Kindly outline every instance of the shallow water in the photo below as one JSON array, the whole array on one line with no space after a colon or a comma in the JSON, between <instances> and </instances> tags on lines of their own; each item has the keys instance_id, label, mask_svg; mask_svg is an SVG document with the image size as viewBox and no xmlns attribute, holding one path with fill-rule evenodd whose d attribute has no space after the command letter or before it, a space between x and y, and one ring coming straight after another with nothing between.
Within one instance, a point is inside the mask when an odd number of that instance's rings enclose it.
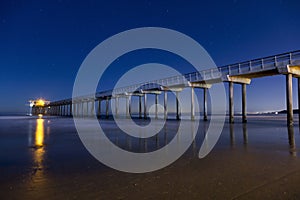
<instances>
[{"instance_id":1,"label":"shallow water","mask_svg":"<svg viewBox=\"0 0 300 200\"><path fill-rule=\"evenodd\" d=\"M116 171L100 163L85 149L76 131L72 118L48 117L41 119L26 117L0 117L0 196L9 199L13 198L20 199L28 198L35 199L39 198L56 199L67 198L126 199L234 199L266 198L273 199L300 199L300 186L299 131L297 119L293 128L287 129L284 115L275 116L249 116L248 122L245 126L237 119L234 125L225 124L222 134L213 150L203 159L198 158L199 149L203 141L209 122L200 121L197 133L190 130L180 133L180 137L175 136L180 122L173 120L169 120L158 134L147 139L141 139L128 136L118 129L113 120L101 120L100 123L110 141L127 151L139 152L150 152L162 148L172 140L183 140L187 137L197 137L184 155L175 162L160 170L148 173L135 174ZM149 122L142 120L136 120L136 124L145 125Z\"/></svg>"}]
</instances>

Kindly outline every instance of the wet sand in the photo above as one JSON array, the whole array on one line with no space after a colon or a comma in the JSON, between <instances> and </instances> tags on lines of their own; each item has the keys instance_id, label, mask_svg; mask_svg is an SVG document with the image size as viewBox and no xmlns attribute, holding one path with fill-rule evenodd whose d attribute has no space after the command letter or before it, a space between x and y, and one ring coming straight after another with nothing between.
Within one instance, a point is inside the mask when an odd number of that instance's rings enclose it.
<instances>
[{"instance_id":1,"label":"wet sand","mask_svg":"<svg viewBox=\"0 0 300 200\"><path fill-rule=\"evenodd\" d=\"M75 128L72 118L63 118L49 117L42 120L27 118L9 118L1 117L0 122L0 193L1 199L128 199L300 199L300 165L299 152L300 140L299 129L297 119L293 129L287 129L284 114L275 116L249 116L248 123L244 126L239 120L233 126L226 123L219 141L210 154L202 159L198 159L198 152L207 128L207 122L201 122L195 141L184 155L174 163L158 171L141 174L126 173L117 171L102 164L90 155L81 142ZM138 152L146 152L162 146L171 140L179 122L171 120L167 122L165 129L157 137L146 140L128 142L127 138L115 131L110 131L111 140L124 149L128 148ZM113 120L102 120L102 125L106 126L108 130L115 130Z\"/></svg>"}]
</instances>

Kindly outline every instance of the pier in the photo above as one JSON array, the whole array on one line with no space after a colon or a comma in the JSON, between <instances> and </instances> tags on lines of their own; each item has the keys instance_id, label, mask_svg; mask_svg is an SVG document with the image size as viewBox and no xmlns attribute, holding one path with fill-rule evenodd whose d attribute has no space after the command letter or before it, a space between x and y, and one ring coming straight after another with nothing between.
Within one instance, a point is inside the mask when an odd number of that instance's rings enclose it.
<instances>
[{"instance_id":1,"label":"pier","mask_svg":"<svg viewBox=\"0 0 300 200\"><path fill-rule=\"evenodd\" d=\"M247 123L247 110L246 91L247 85L251 84L251 79L276 75L284 75L286 78L286 94L287 126L293 125L293 106L292 79L297 77L298 83L298 105L300 105L300 50L251 60L202 71L198 72L194 72L178 76L169 77L162 79L129 86L107 91L102 91L95 94L51 102L47 106L47 113L51 115L87 117L94 115L99 116L103 114L108 118L110 100L115 99L115 115L119 116L119 98L126 98L126 117L130 117L131 113L131 97L136 96L139 98L138 104L139 114L139 118L148 118L147 101L147 95L155 95L155 119L158 115L158 110L157 106L158 100L158 95L164 95L164 118L168 119L168 106L167 104L168 92L175 92L177 97L184 88L191 88L191 104L190 119L195 120L195 104L194 100L195 92L195 88L199 88L203 90L203 114L202 119L207 121L207 94L212 85L221 82L226 82L229 86L228 94L229 112L229 123L234 123L234 96L233 89L235 84L241 85L242 99L242 122ZM180 120L181 114L181 110L179 105L178 98L176 98L176 119ZM105 110L102 114L101 107L101 101L105 101ZM95 109L96 102L98 106L97 112ZM142 110L142 101L143 100L144 107Z\"/></svg>"}]
</instances>

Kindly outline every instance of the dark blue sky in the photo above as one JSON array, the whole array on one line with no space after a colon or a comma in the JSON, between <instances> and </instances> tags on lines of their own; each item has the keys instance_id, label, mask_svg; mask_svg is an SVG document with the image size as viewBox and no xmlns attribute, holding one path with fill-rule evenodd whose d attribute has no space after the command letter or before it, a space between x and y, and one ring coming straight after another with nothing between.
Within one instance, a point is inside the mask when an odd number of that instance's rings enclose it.
<instances>
[{"instance_id":1,"label":"dark blue sky","mask_svg":"<svg viewBox=\"0 0 300 200\"><path fill-rule=\"evenodd\" d=\"M50 100L56 100L71 97L73 84L77 71L85 57L93 48L108 37L125 30L140 27L153 26L174 29L190 36L200 43L208 52L219 66L236 62L300 49L300 32L299 1L237 1L142 1L62 1L1 1L0 6L0 86L1 96L0 113L9 112L25 112L28 108L24 107L28 99L43 97ZM283 76L254 79L248 89L248 110L253 111L285 109L285 81ZM239 110L240 88L236 86L236 110ZM298 96L295 86L294 88L294 97ZM297 106L296 97L293 104Z\"/></svg>"}]
</instances>

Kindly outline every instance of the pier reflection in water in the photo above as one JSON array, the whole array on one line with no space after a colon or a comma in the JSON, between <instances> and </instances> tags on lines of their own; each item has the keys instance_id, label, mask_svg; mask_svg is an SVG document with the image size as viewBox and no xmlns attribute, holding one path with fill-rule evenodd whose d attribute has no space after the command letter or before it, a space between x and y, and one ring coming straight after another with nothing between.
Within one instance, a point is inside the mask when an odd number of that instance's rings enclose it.
<instances>
[{"instance_id":1,"label":"pier reflection in water","mask_svg":"<svg viewBox=\"0 0 300 200\"><path fill-rule=\"evenodd\" d=\"M239 126L238 129L242 129L243 139L243 143L245 147L247 147L248 141L248 133L247 124L242 124L242 127ZM235 139L235 133L234 128L235 130L234 124L230 124L229 130L230 134L230 143L232 147L234 147L236 143L234 142L236 142ZM237 131L240 132L240 130Z\"/></svg>"},{"instance_id":2,"label":"pier reflection in water","mask_svg":"<svg viewBox=\"0 0 300 200\"><path fill-rule=\"evenodd\" d=\"M207 130L209 126L209 122L199 122L199 129L197 128L195 123L190 121L183 121L184 129L179 129L178 122L174 121L168 121L160 131L156 135L146 138L136 138L126 134L119 130L112 121L106 121L104 127L104 132L106 126L109 133L107 135L111 142L123 149L132 152L150 152L155 151L164 147L174 140L180 150L185 142L194 138L196 139L191 144L190 149L193 155L197 156L199 149L203 143ZM249 124L236 123L225 125L223 132L220 139L221 144L227 136L227 145L230 140L230 148L234 147L239 152L239 147L243 147L248 150L257 145L256 140L261 144L263 144L263 139L267 141L266 145L270 144L269 139L273 139L271 134L264 134L256 133L256 129L253 129L253 125ZM45 164L45 137L50 134L50 124L47 124L49 120L40 118L33 123L29 124L29 133L29 140L33 155L33 181L38 181L38 179L42 179L44 175L43 169ZM297 156L296 146L293 126L287 129L279 129L287 131L286 133L280 133L287 139L288 143L284 143L290 148L284 147L287 153L288 152L293 156ZM225 134L223 133L229 133L229 135ZM92 128L88 126L89 129Z\"/></svg>"},{"instance_id":3,"label":"pier reflection in water","mask_svg":"<svg viewBox=\"0 0 300 200\"><path fill-rule=\"evenodd\" d=\"M295 141L294 128L293 126L288 126L288 137L290 149L290 153L291 155L296 157L297 155L296 146Z\"/></svg>"},{"instance_id":4,"label":"pier reflection in water","mask_svg":"<svg viewBox=\"0 0 300 200\"><path fill-rule=\"evenodd\" d=\"M112 132L111 127L115 127L114 121L100 121L101 126L106 135L109 140L117 146L127 151L140 153L145 152L150 152L155 151L164 147L172 142L178 143L178 148L181 148L182 142L186 142L186 140L192 140L197 134L196 122L192 122L188 121L184 122L180 122L182 127L180 129L178 121L174 121L170 120L156 133L158 134L153 135L152 130L144 129L143 132L140 132L140 135L151 135L153 136L143 138L139 137L133 137L119 129L114 129ZM161 126L161 121L157 120L151 122L153 126ZM125 119L119 122L125 124L126 124L128 119ZM135 123L140 124L146 123L142 120ZM90 129L94 129L89 125L87 127L87 131ZM99 138L99 141L103 142L103 139ZM86 119L85 123L89 124ZM205 137L204 133L201 137ZM193 145L197 145L194 142Z\"/></svg>"},{"instance_id":5,"label":"pier reflection in water","mask_svg":"<svg viewBox=\"0 0 300 200\"><path fill-rule=\"evenodd\" d=\"M250 136L248 133L248 129L247 124L229 124L228 130L229 128L229 133L230 143L231 147L234 147L240 143L241 145L241 142L237 142L236 139L237 141L236 137L238 137L241 139L239 134L242 134L242 138L244 147L247 148L248 146L249 140L248 137L256 138L258 136L256 135L254 136L255 133L252 129ZM283 131L286 133L281 135L287 136L289 148L289 152L291 155L296 157L297 155L297 153L296 144L294 131L295 127L293 126L288 126L286 130L284 127ZM272 135L268 136L270 137L269 139L271 139ZM260 139L265 139L267 140L268 138L262 138ZM251 146L251 145L249 146L250 148ZM300 127L299 130L300 132ZM259 141L262 142L264 141Z\"/></svg>"},{"instance_id":6,"label":"pier reflection in water","mask_svg":"<svg viewBox=\"0 0 300 200\"><path fill-rule=\"evenodd\" d=\"M243 133L244 145L246 146L248 143L248 137L247 124L244 123L243 126Z\"/></svg>"},{"instance_id":7,"label":"pier reflection in water","mask_svg":"<svg viewBox=\"0 0 300 200\"><path fill-rule=\"evenodd\" d=\"M183 122L185 129L178 129L178 123L175 121L168 121L162 129L154 136L146 138L137 138L130 136L119 130L114 132L114 134L107 134L107 137L116 145L125 150L135 152L151 152L162 148L167 145L173 140L177 143L179 149L184 141L188 139L195 138L191 144L191 150L193 151L193 155L196 155L204 141L207 130L209 126L209 122L199 122L199 130L196 126L194 122L189 121ZM284 128L280 127L280 132L279 129L274 133L271 131L266 134L262 134L265 129L260 130L250 124L237 123L233 124L224 125L223 133L220 138L220 142L223 142L226 137L226 133L229 133L228 140L231 148L235 148L239 152L239 147L243 146L246 150L258 145L275 145L275 143L280 144L275 139L273 144L274 134L280 134L280 137L285 138L289 142L285 144L281 143L283 149L286 144L290 145L286 152L290 151L290 155L297 156L294 132L294 128L292 127ZM109 124L114 122L105 122Z\"/></svg>"},{"instance_id":8,"label":"pier reflection in water","mask_svg":"<svg viewBox=\"0 0 300 200\"><path fill-rule=\"evenodd\" d=\"M235 145L235 139L234 128L234 124L230 124L230 128L229 126L230 132L230 143L232 147Z\"/></svg>"}]
</instances>

